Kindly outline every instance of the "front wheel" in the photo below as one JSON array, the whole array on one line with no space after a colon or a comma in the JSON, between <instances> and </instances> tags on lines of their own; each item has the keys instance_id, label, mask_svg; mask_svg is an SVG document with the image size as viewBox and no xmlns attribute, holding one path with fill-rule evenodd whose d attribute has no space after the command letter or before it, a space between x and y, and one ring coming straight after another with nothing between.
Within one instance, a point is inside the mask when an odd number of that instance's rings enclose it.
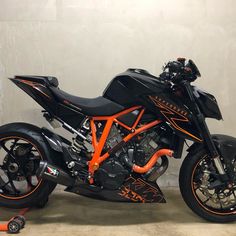
<instances>
[{"instance_id":1,"label":"front wheel","mask_svg":"<svg viewBox=\"0 0 236 236\"><path fill-rule=\"evenodd\" d=\"M236 183L222 183L219 178L218 174L214 165L211 159L204 148L198 152L193 154L189 153L183 162L180 170L179 183L181 193L183 198L186 203L192 210L194 212L201 217L209 221L221 223L236 221ZM236 156L231 164L235 167L234 170L236 173ZM224 168L226 169L224 162L223 164Z\"/></svg>"}]
</instances>

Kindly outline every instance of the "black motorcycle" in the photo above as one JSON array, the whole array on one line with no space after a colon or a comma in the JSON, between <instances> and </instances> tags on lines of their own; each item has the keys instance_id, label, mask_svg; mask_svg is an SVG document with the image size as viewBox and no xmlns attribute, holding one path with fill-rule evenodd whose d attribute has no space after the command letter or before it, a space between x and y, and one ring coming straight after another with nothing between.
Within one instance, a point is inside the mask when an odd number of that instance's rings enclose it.
<instances>
[{"instance_id":1,"label":"black motorcycle","mask_svg":"<svg viewBox=\"0 0 236 236\"><path fill-rule=\"evenodd\" d=\"M167 63L161 75L157 77L142 69L130 69L114 78L107 87L102 96L95 98L83 98L71 95L58 88L58 81L55 77L41 76L16 76L10 80L23 90L44 108L43 115L53 127L61 126L74 135L71 141L45 128L39 128L33 125L25 123L13 123L0 126L0 205L5 207L20 208L45 205L50 194L58 184L65 185L67 191L94 198L113 201L149 203L159 202L164 203L165 199L156 181L168 169L168 158L181 158L185 139L190 140L194 143L188 148L188 155L184 160L180 171L179 184L183 198L188 206L198 215L208 220L216 222L227 222L236 220L236 139L225 135L210 135L205 118L214 118L220 120L222 116L214 96L191 85L201 74L192 60L187 61L183 58Z\"/></svg>"}]
</instances>

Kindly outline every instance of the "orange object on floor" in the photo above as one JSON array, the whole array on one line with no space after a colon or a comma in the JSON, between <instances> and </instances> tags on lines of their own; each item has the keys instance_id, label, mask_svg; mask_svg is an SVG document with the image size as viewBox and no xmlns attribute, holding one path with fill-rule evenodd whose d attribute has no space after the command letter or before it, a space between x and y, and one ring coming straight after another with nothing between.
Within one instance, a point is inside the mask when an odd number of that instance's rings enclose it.
<instances>
[{"instance_id":1,"label":"orange object on floor","mask_svg":"<svg viewBox=\"0 0 236 236\"><path fill-rule=\"evenodd\" d=\"M29 208L24 208L26 209L22 209L17 216L12 217L7 223L4 223L0 224L0 231L2 231L10 233L19 233L22 228L24 228L26 221L25 223L25 219L24 215L29 211Z\"/></svg>"}]
</instances>

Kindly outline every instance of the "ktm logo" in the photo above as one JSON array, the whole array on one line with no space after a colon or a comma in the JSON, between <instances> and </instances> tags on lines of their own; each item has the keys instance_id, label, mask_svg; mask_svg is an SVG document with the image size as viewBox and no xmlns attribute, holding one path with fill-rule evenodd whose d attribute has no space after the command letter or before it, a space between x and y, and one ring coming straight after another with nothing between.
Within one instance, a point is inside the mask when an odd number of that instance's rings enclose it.
<instances>
[{"instance_id":1,"label":"ktm logo","mask_svg":"<svg viewBox=\"0 0 236 236\"><path fill-rule=\"evenodd\" d=\"M130 189L130 188L123 186L123 188L122 188L120 193L118 194L121 196L131 200L134 202L143 202L144 204L145 200L142 196L141 196L135 192Z\"/></svg>"}]
</instances>

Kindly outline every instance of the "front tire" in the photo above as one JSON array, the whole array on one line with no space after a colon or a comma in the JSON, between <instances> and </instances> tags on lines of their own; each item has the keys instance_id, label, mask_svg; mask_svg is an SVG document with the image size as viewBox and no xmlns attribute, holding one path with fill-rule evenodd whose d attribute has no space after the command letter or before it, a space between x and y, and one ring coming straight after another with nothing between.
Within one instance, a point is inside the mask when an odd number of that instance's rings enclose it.
<instances>
[{"instance_id":1,"label":"front tire","mask_svg":"<svg viewBox=\"0 0 236 236\"><path fill-rule=\"evenodd\" d=\"M1 149L0 164L0 191L0 206L12 208L24 208L36 206L40 202L47 198L57 185L47 180L38 179L36 175L37 168L37 164L40 160L44 160L52 164L52 158L53 153L48 144L44 140L38 127L29 124L23 123L12 123L0 127L0 145ZM32 146L31 150L28 156L21 157L16 155L16 150L20 144L24 147ZM6 182L10 180L10 177L14 179L13 183L15 183L22 188L21 186L24 180L27 186L23 188L26 193L23 194L21 189L14 188L11 183L6 185ZM20 172L20 162L23 162L22 168L28 164L27 168L31 169L33 177L29 174L24 176L17 177L22 174L20 173L25 173L25 169ZM19 164L18 168L18 172L14 173L14 166L17 171L16 165L11 159L15 160L15 162ZM26 158L31 158L32 160L29 166ZM10 152L8 154L4 155L4 151L7 153L6 149ZM32 178L36 179L34 185L32 182ZM13 142L16 142L15 147L13 147ZM28 188L32 188L27 192ZM11 164L10 168L6 169ZM29 178L31 182L31 187L30 185ZM7 144L9 147L5 148ZM37 154L32 155L33 152ZM22 160L24 157L24 163ZM18 149L17 153L20 151Z\"/></svg>"},{"instance_id":2,"label":"front tire","mask_svg":"<svg viewBox=\"0 0 236 236\"><path fill-rule=\"evenodd\" d=\"M219 209L215 209L204 205L204 201L201 202L196 194L194 185L195 183L193 179L197 170L197 167L203 158L206 158L208 155L205 149L202 149L197 152L192 153L194 154L189 153L183 162L183 163L180 170L179 181L180 190L183 198L185 202L192 211L201 217L209 221L213 222L222 223L231 222L236 220L236 210L231 211L227 212L224 210L220 211Z\"/></svg>"}]
</instances>

